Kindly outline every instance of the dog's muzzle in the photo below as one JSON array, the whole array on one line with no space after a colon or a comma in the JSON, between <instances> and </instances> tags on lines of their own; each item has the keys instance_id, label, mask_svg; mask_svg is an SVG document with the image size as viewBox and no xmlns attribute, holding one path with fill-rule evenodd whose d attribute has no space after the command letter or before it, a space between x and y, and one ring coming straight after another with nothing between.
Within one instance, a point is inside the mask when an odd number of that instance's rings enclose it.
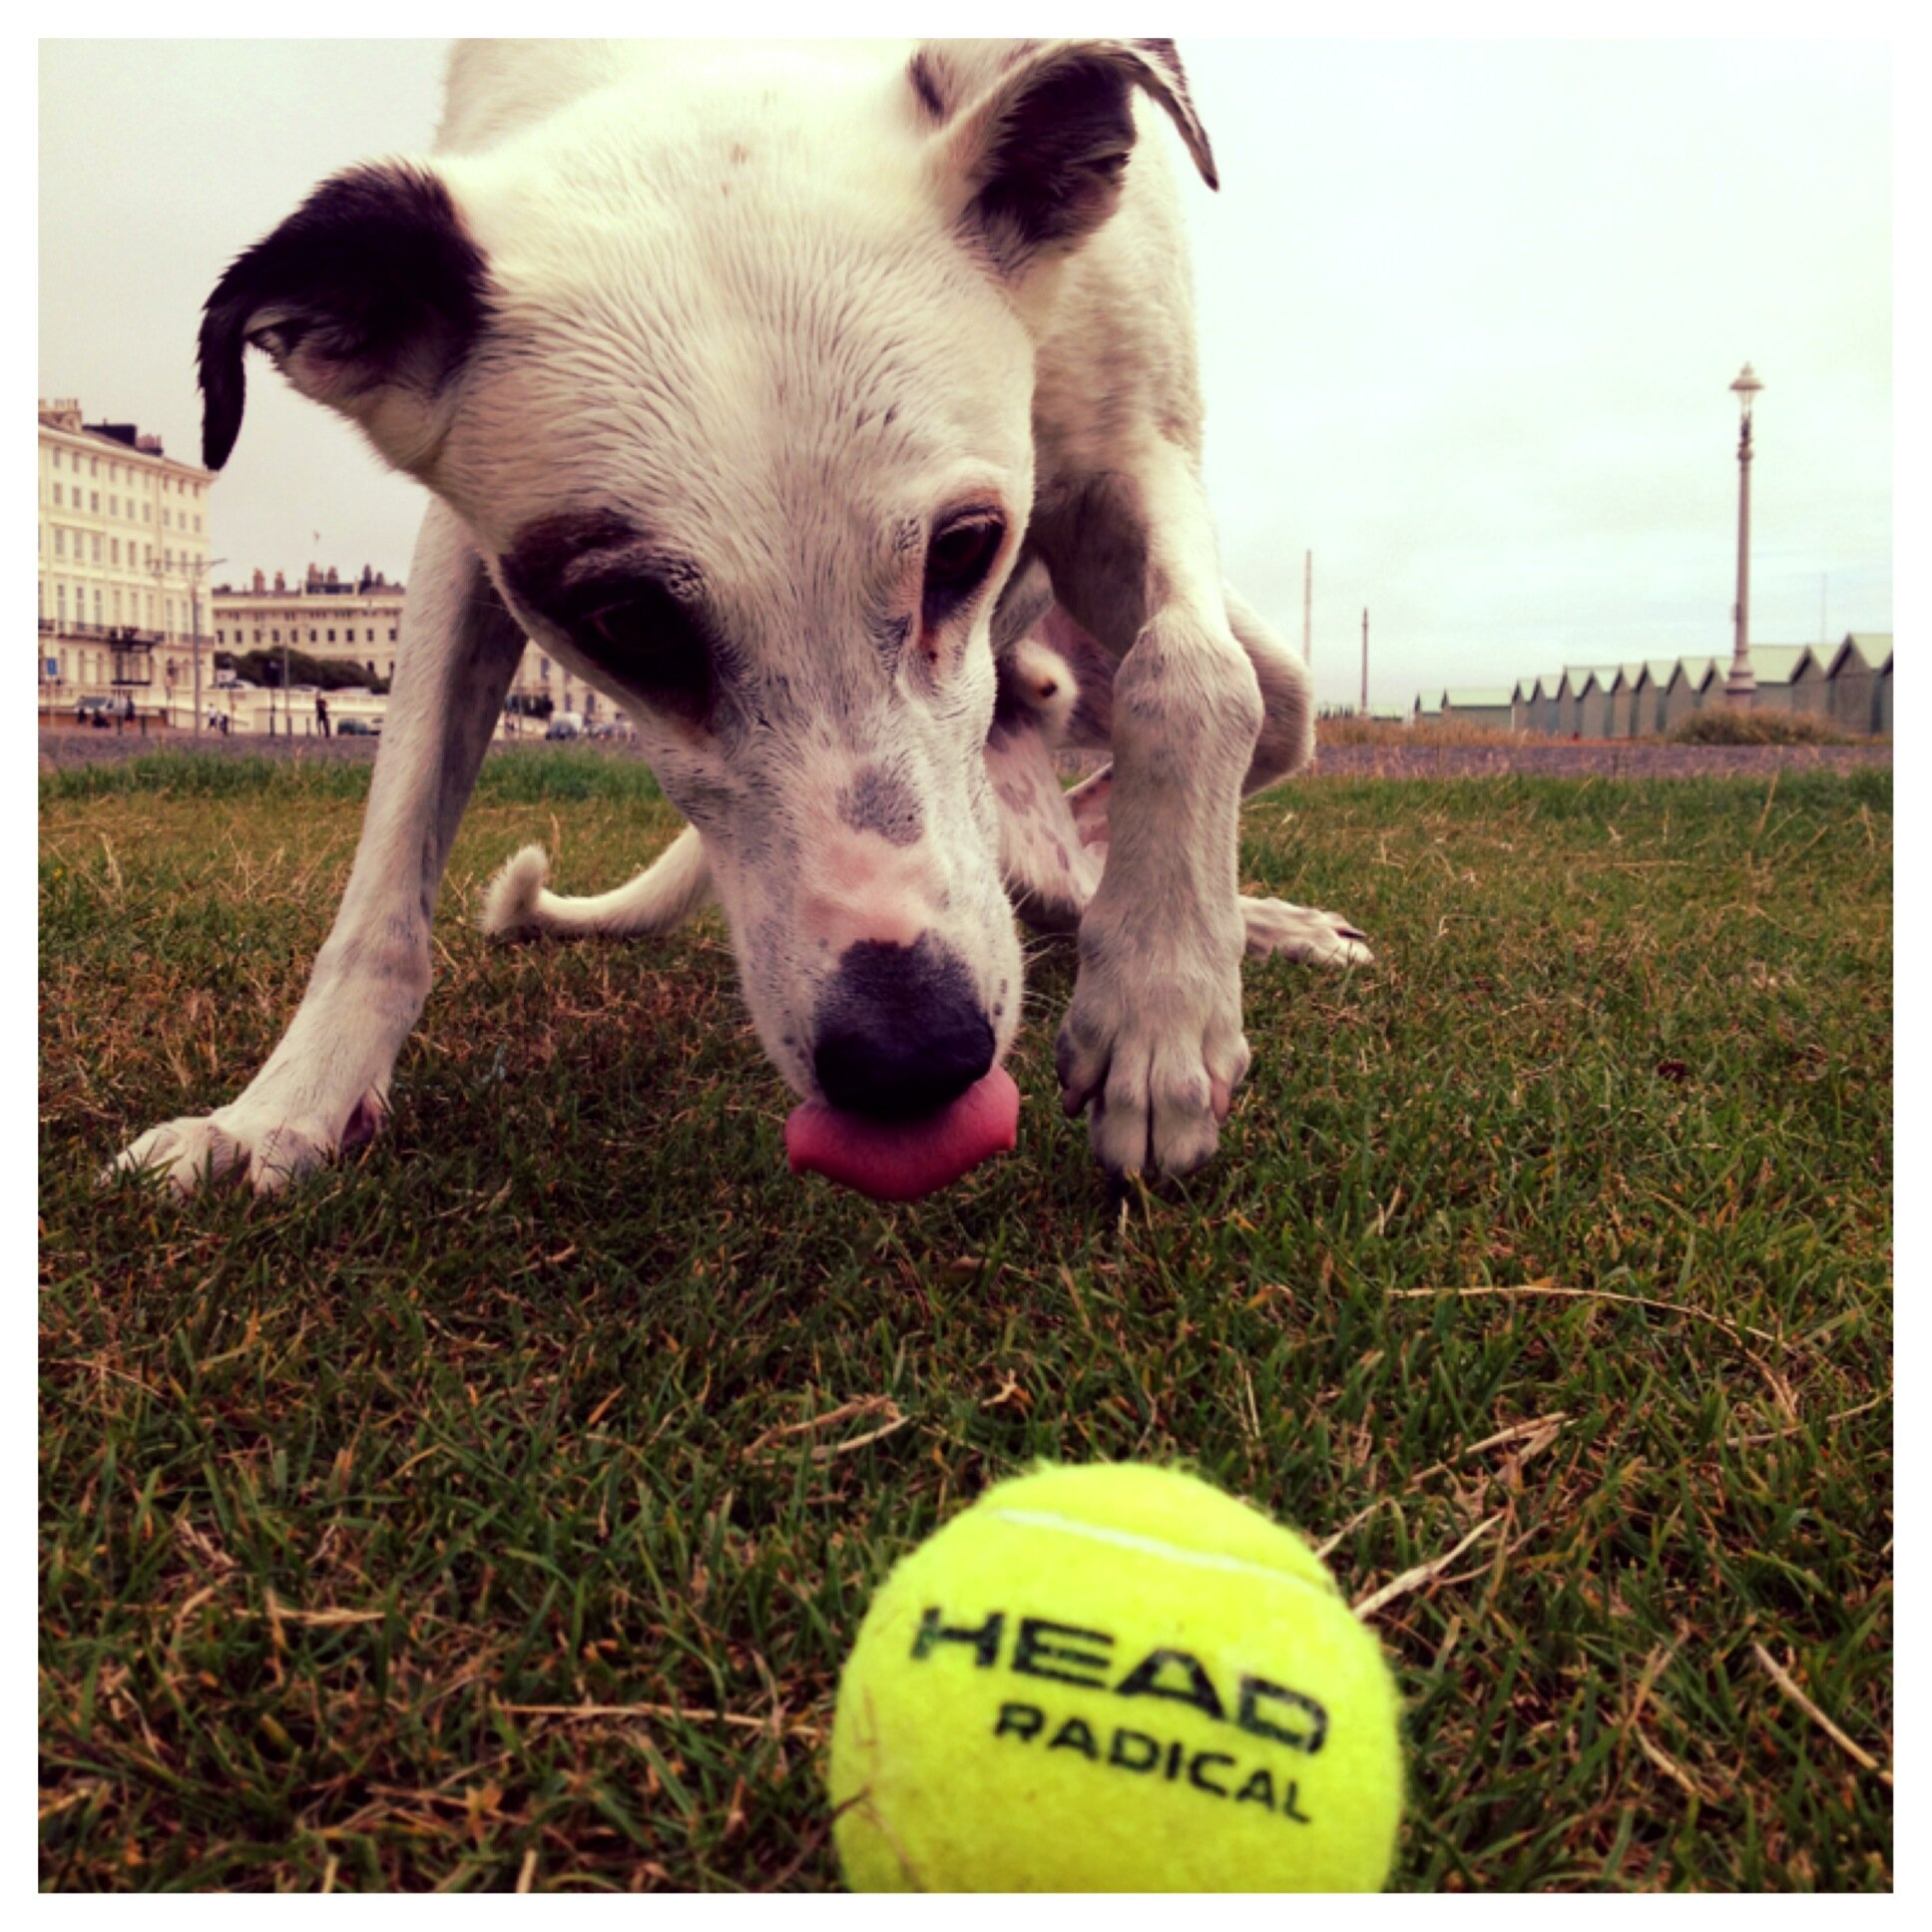
<instances>
[{"instance_id":1,"label":"dog's muzzle","mask_svg":"<svg viewBox=\"0 0 1932 1932\"><path fill-rule=\"evenodd\" d=\"M992 1070L996 1047L994 1031L962 961L924 934L911 947L878 940L860 940L847 947L818 1007L813 1067L821 1091L831 1106L874 1121L904 1121L935 1114L955 1101Z\"/></svg>"}]
</instances>

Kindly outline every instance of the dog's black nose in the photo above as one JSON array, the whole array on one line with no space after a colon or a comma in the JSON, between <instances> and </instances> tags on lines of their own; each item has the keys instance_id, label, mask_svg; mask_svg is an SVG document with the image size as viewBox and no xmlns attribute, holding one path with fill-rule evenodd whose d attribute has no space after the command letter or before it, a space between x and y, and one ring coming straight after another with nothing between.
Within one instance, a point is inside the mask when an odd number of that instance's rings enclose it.
<instances>
[{"instance_id":1,"label":"dog's black nose","mask_svg":"<svg viewBox=\"0 0 1932 1932\"><path fill-rule=\"evenodd\" d=\"M848 946L819 1006L813 1066L823 1095L833 1107L880 1120L910 1119L938 1112L992 1070L996 1039L961 960L923 935L912 947L865 939Z\"/></svg>"}]
</instances>

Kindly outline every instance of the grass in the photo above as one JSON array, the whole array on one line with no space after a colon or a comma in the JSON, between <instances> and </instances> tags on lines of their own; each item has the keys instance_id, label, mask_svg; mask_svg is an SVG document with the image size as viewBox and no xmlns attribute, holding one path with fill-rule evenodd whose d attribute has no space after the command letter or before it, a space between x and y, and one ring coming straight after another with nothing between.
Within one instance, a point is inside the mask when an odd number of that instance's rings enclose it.
<instances>
[{"instance_id":1,"label":"grass","mask_svg":"<svg viewBox=\"0 0 1932 1932\"><path fill-rule=\"evenodd\" d=\"M1073 983L1067 949L1040 951L1017 1069L1027 1099L1021 1150L921 1208L882 1208L785 1176L778 1128L789 1103L750 1040L716 924L654 947L488 948L461 918L497 860L534 835L551 843L565 889L601 888L650 854L674 825L640 768L563 753L492 761L456 851L430 1008L399 1069L396 1120L375 1147L279 1203L222 1193L181 1212L134 1188L96 1195L91 1172L145 1124L232 1097L291 1013L350 861L367 770L188 760L61 774L42 785L41 1882L44 1888L823 1888L836 1883L821 1776L835 1673L870 1592L896 1557L992 1480L1037 1458L1178 1458L1319 1537L1350 1599L1366 1602L1405 1691L1412 1793L1396 1884L1405 1890L1888 1889L1892 1881L1890 774L1746 780L1312 782L1250 805L1241 861L1249 886L1348 911L1375 937L1378 965L1340 978L1266 961L1246 970L1254 1070L1213 1168L1181 1189L1111 1201L1051 1099L1050 1028Z\"/></svg>"},{"instance_id":2,"label":"grass","mask_svg":"<svg viewBox=\"0 0 1932 1932\"><path fill-rule=\"evenodd\" d=\"M1842 744L1856 741L1830 719L1813 714L1768 710L1730 711L1718 705L1682 717L1666 733L1670 742L1695 744Z\"/></svg>"}]
</instances>

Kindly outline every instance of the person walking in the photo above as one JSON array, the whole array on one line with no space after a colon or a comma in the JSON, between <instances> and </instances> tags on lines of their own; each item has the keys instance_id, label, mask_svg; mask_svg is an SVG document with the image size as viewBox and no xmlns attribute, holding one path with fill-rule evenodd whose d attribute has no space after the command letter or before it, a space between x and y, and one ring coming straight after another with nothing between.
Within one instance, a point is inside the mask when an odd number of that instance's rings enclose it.
<instances>
[{"instance_id":1,"label":"person walking","mask_svg":"<svg viewBox=\"0 0 1932 1932\"><path fill-rule=\"evenodd\" d=\"M327 737L331 735L331 731L328 709L324 698L319 692L315 699L315 716L317 727L320 735Z\"/></svg>"}]
</instances>

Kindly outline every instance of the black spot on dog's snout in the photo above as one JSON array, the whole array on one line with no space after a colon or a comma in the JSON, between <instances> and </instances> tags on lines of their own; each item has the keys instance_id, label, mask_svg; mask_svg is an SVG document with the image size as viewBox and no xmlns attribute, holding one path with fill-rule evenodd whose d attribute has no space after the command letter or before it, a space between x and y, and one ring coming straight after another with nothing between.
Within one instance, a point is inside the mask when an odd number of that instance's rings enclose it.
<instances>
[{"instance_id":1,"label":"black spot on dog's snout","mask_svg":"<svg viewBox=\"0 0 1932 1932\"><path fill-rule=\"evenodd\" d=\"M813 1065L823 1095L835 1107L877 1120L913 1119L939 1111L991 1071L995 1049L993 1028L981 1006L965 966L958 957L923 935L911 948L871 939L848 946L819 1006Z\"/></svg>"},{"instance_id":2,"label":"black spot on dog's snout","mask_svg":"<svg viewBox=\"0 0 1932 1932\"><path fill-rule=\"evenodd\" d=\"M854 830L872 832L898 847L914 844L924 833L920 803L909 785L891 773L876 766L864 769L837 794L836 807L841 821Z\"/></svg>"}]
</instances>

